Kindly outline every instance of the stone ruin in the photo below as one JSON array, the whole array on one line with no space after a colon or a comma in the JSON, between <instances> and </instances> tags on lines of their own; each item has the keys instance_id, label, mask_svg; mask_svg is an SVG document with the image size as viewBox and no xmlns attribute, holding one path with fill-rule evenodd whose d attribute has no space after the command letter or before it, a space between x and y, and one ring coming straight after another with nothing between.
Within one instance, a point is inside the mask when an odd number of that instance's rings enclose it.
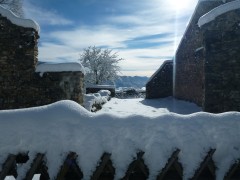
<instances>
[{"instance_id":1,"label":"stone ruin","mask_svg":"<svg viewBox=\"0 0 240 180\"><path fill-rule=\"evenodd\" d=\"M60 64L44 64L45 68L36 73L36 68L41 67L43 64L38 63L38 51L39 27L34 21L18 18L14 14L0 6L0 68L1 66L0 75L0 109L12 109L32 107L49 104L61 100L72 100L80 104L83 104L83 81L84 75L81 64L77 63L61 64L60 70L55 70ZM73 67L75 68L68 68Z\"/></svg>"},{"instance_id":2,"label":"stone ruin","mask_svg":"<svg viewBox=\"0 0 240 180\"><path fill-rule=\"evenodd\" d=\"M237 0L224 2L220 0L213 1L209 0L204 1L199 1L199 2L185 32L176 52L173 62L173 69L169 68L164 74L159 77L159 73L156 73L151 77L151 81L146 85L147 98L157 98L170 96L171 92L175 98L193 102L202 107L203 111L215 113L219 113L229 111L240 111L240 27L240 2ZM159 86L160 82L155 80L168 81L172 77L173 88L169 89L169 86L165 86L166 82L161 82L162 85ZM154 79L156 86L150 85L148 84L154 84ZM165 67L160 67L159 72ZM155 95L157 91L159 95Z\"/></svg>"}]
</instances>

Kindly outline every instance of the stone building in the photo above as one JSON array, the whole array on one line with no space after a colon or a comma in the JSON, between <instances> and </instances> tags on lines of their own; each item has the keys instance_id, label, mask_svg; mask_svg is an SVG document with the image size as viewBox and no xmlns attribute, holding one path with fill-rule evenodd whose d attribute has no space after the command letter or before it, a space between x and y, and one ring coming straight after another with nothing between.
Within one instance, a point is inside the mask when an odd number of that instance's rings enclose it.
<instances>
[{"instance_id":1,"label":"stone building","mask_svg":"<svg viewBox=\"0 0 240 180\"><path fill-rule=\"evenodd\" d=\"M188 26L179 45L174 58L173 73L173 96L176 98L193 102L202 107L204 111L215 113L230 111L240 111L240 30L240 0L231 0L226 1L218 0L200 0L196 8Z\"/></svg>"},{"instance_id":2,"label":"stone building","mask_svg":"<svg viewBox=\"0 0 240 180\"><path fill-rule=\"evenodd\" d=\"M173 62L172 60L168 60L164 62L160 67L150 78L146 84L146 97L147 99L160 98L171 96L173 95L173 72Z\"/></svg>"},{"instance_id":3,"label":"stone building","mask_svg":"<svg viewBox=\"0 0 240 180\"><path fill-rule=\"evenodd\" d=\"M55 102L59 100L68 99L75 101L81 104L83 103L83 79L84 77L82 65L78 63L58 64L39 64L37 59L38 53L38 47L37 45L39 37L38 33L39 29L38 25L33 21L19 18L17 17L9 11L0 6L0 68L1 66L0 75L0 109L10 109L23 108L43 105Z\"/></svg>"}]
</instances>

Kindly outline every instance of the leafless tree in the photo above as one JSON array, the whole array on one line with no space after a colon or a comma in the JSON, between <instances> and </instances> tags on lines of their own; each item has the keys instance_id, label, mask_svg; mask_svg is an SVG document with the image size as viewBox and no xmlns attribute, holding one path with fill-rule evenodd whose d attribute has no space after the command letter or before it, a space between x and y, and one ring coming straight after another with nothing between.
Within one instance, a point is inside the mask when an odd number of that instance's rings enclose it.
<instances>
[{"instance_id":1,"label":"leafless tree","mask_svg":"<svg viewBox=\"0 0 240 180\"><path fill-rule=\"evenodd\" d=\"M106 49L104 50L100 48L93 46L89 46L91 47L86 48L80 56L80 61L85 68L86 70L86 74L85 79L86 83L95 84L100 84L109 81L114 81L118 76L119 71L120 73L119 61L123 60L122 58L118 58L118 54L117 53L113 53L112 50Z\"/></svg>"}]
</instances>

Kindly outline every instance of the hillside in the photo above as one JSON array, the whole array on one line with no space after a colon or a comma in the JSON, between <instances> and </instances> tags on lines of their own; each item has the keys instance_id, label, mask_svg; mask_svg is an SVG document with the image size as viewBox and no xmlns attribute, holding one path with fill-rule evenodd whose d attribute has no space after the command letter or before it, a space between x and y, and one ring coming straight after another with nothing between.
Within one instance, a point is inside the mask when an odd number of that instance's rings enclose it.
<instances>
[{"instance_id":1,"label":"hillside","mask_svg":"<svg viewBox=\"0 0 240 180\"><path fill-rule=\"evenodd\" d=\"M120 76L120 78L115 81L116 88L121 87L129 87L140 88L145 87L145 85L149 78L145 76Z\"/></svg>"}]
</instances>

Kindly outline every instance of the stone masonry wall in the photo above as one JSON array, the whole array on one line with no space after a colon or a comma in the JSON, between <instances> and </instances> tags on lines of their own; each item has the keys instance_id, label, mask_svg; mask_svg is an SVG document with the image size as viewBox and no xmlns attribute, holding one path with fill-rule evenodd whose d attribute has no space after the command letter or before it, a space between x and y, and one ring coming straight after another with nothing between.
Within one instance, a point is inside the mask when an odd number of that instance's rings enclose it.
<instances>
[{"instance_id":1,"label":"stone masonry wall","mask_svg":"<svg viewBox=\"0 0 240 180\"><path fill-rule=\"evenodd\" d=\"M203 93L204 89L204 73L203 66L204 68L203 60L202 35L198 26L197 23L200 17L204 14L208 12L215 7L223 3L220 1L202 1L197 8L196 12L191 21L179 46L175 56L174 69L174 97L185 100L190 101L202 106Z\"/></svg>"},{"instance_id":2,"label":"stone masonry wall","mask_svg":"<svg viewBox=\"0 0 240 180\"><path fill-rule=\"evenodd\" d=\"M35 75L35 79L32 83L32 90L29 94L31 102L32 105L36 106L48 104L61 100L69 99L79 103L79 104L83 104L83 80L84 76L82 72L47 72L49 73L44 73L41 77L38 72Z\"/></svg>"},{"instance_id":3,"label":"stone masonry wall","mask_svg":"<svg viewBox=\"0 0 240 180\"><path fill-rule=\"evenodd\" d=\"M161 98L165 97L172 96L173 86L173 62L171 61L165 61L158 71L157 71L146 85L146 98L148 99L157 98Z\"/></svg>"},{"instance_id":4,"label":"stone masonry wall","mask_svg":"<svg viewBox=\"0 0 240 180\"><path fill-rule=\"evenodd\" d=\"M202 26L202 30L204 38L205 56L205 93L203 105L203 110L209 112L216 112L214 113L229 111L240 111L240 10L238 9L226 13L219 16L213 21L209 23Z\"/></svg>"},{"instance_id":5,"label":"stone masonry wall","mask_svg":"<svg viewBox=\"0 0 240 180\"><path fill-rule=\"evenodd\" d=\"M52 103L59 100L68 99L73 100L81 104L83 103L83 97L82 93L83 83L83 74L80 72L67 72L45 73L42 78L38 73L35 73L35 69L37 62L38 49L37 44L39 36L35 29L22 27L12 24L7 18L0 16L0 68L1 66L0 75L0 109L13 109L30 107Z\"/></svg>"},{"instance_id":6,"label":"stone masonry wall","mask_svg":"<svg viewBox=\"0 0 240 180\"><path fill-rule=\"evenodd\" d=\"M6 18L0 15L0 64L1 68L0 73L0 109L14 108L16 103L15 99L18 97L25 97L27 92L29 91L29 83L33 81L33 75L37 61L38 50L37 49L37 41L39 37L37 32L34 29L21 27L14 25Z\"/></svg>"}]
</instances>

